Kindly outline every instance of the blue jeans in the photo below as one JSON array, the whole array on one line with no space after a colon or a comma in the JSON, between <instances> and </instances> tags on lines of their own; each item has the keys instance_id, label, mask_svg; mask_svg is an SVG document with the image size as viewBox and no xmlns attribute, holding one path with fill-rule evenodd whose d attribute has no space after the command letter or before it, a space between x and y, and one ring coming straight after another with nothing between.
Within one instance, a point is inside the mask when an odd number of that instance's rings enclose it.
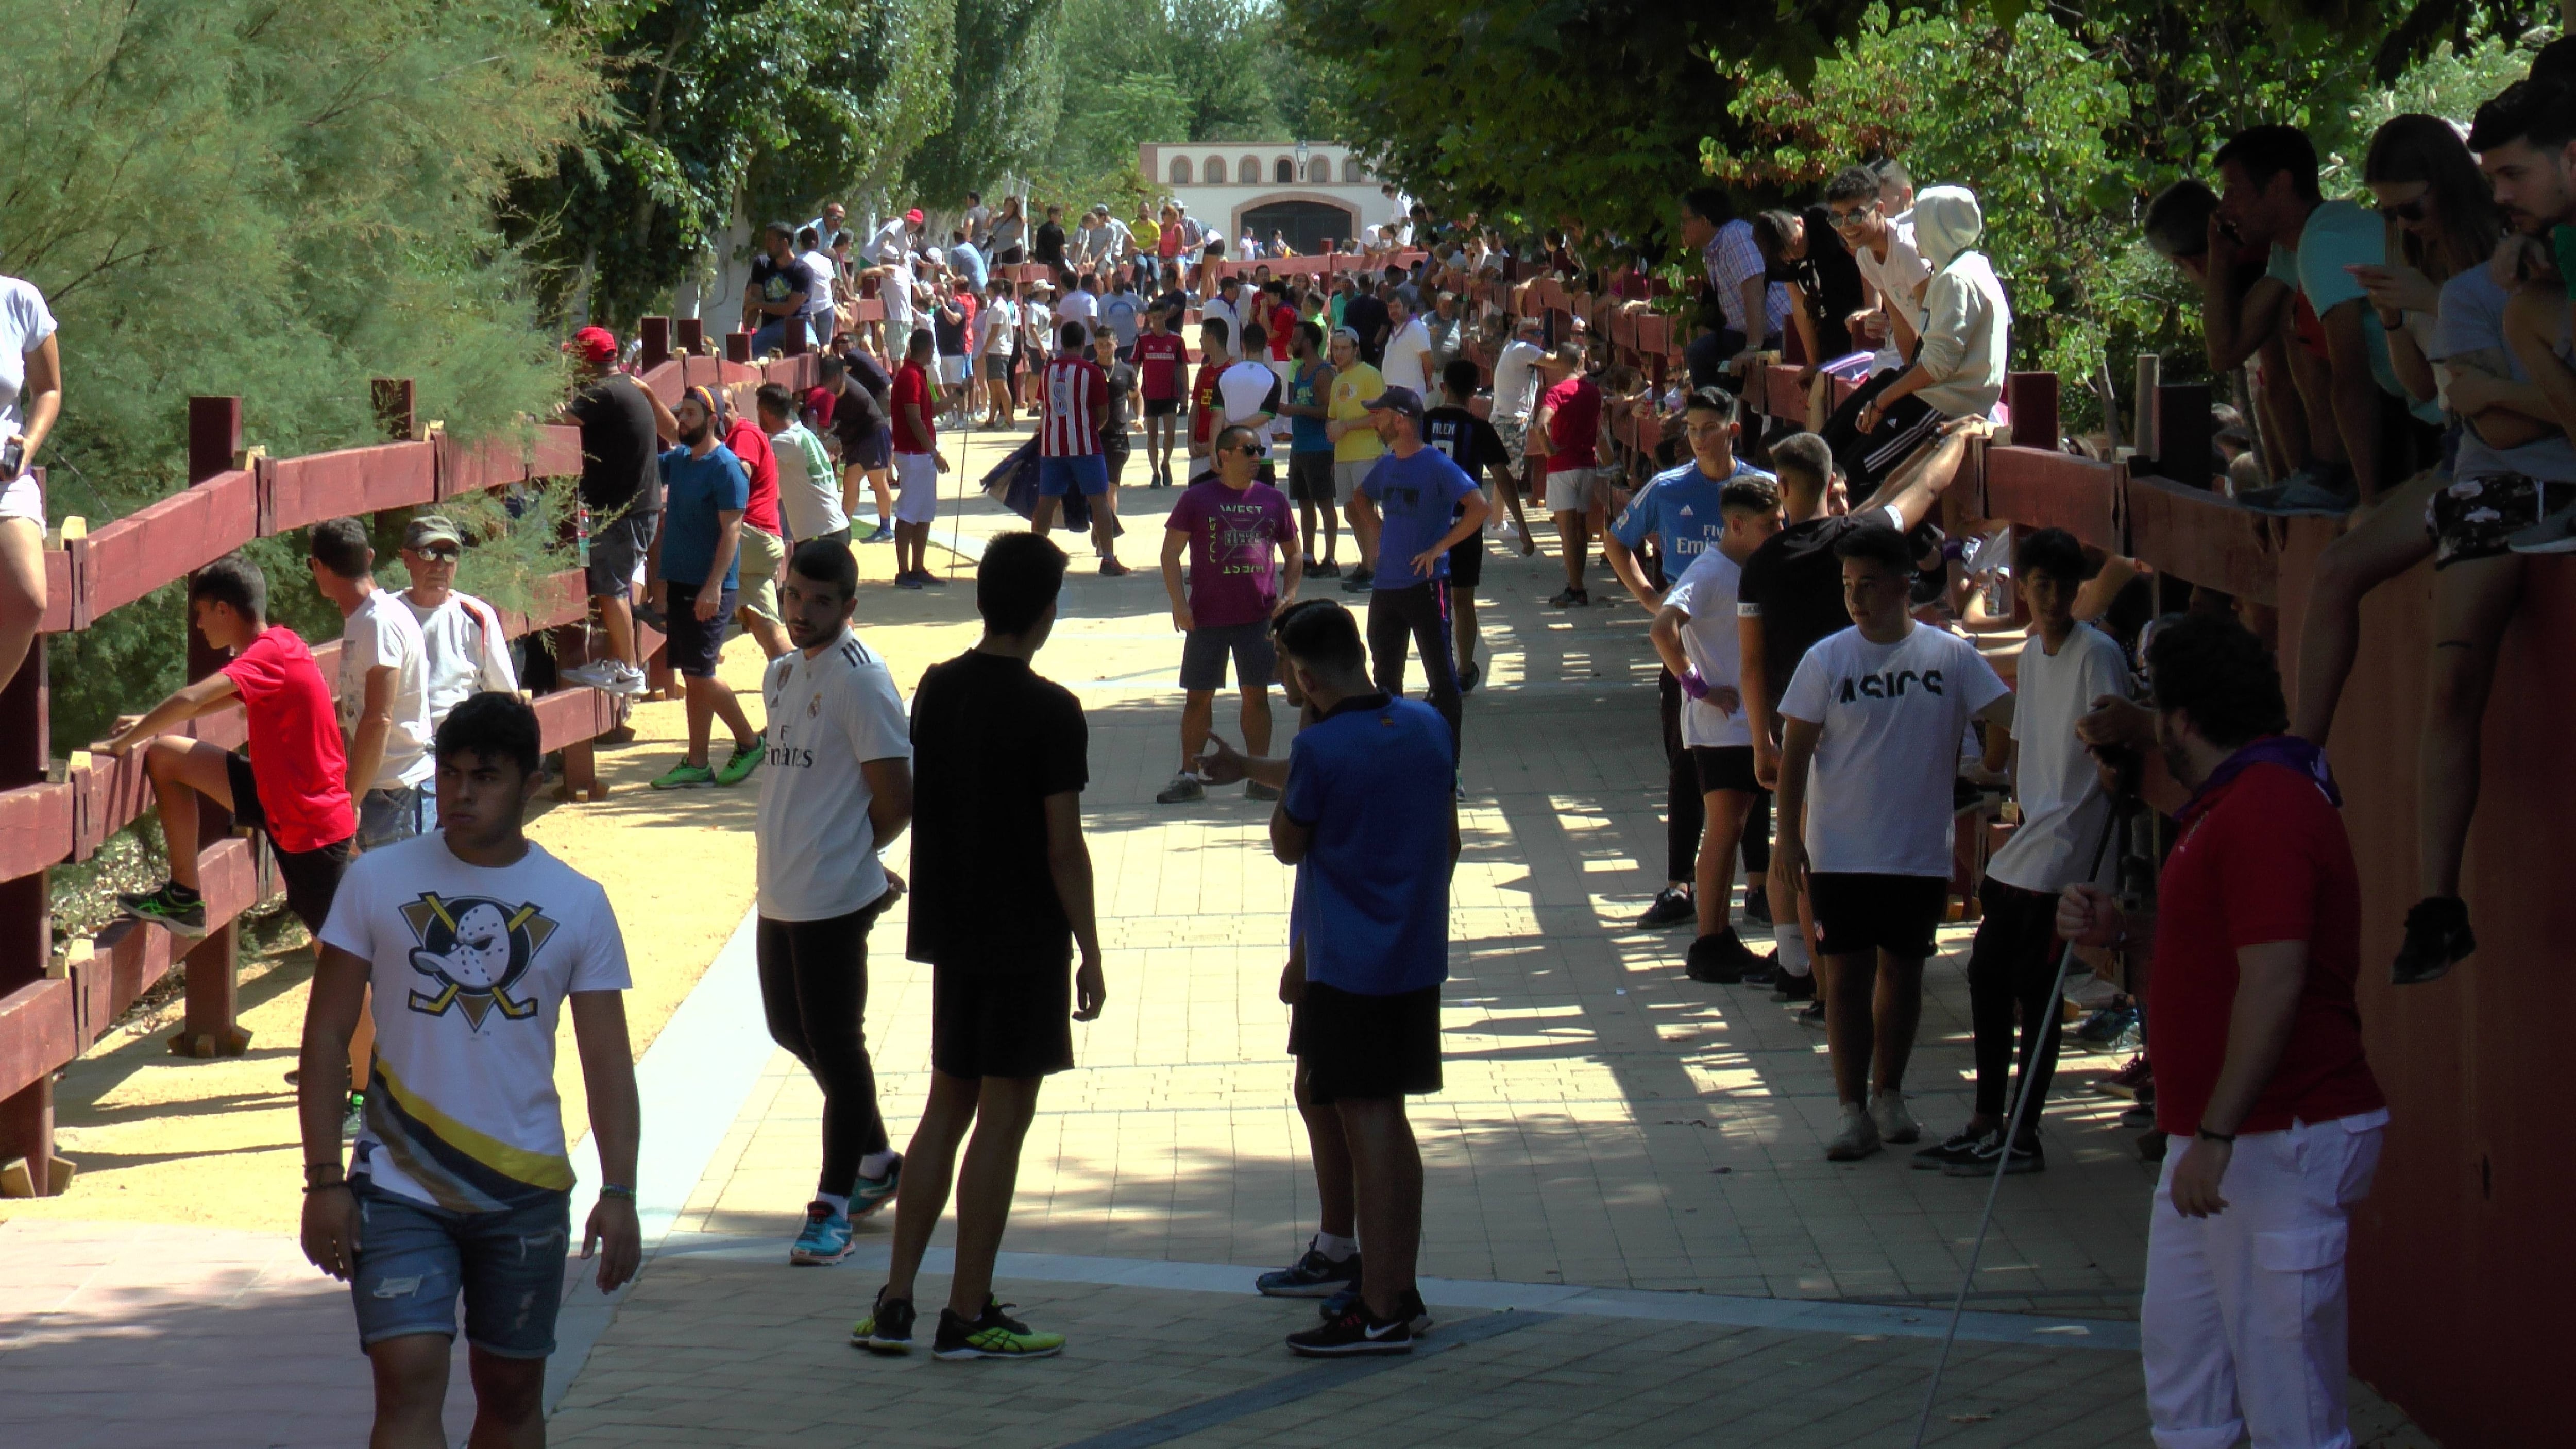
<instances>
[{"instance_id":1,"label":"blue jeans","mask_svg":"<svg viewBox=\"0 0 2576 1449\"><path fill-rule=\"evenodd\" d=\"M466 1339L477 1348L506 1358L541 1359L552 1353L569 1240L569 1194L556 1194L522 1207L479 1213L454 1212L379 1190L363 1177L352 1180L361 1215L356 1265L350 1281L362 1348L390 1338L414 1334L455 1335L458 1298L463 1298Z\"/></svg>"},{"instance_id":2,"label":"blue jeans","mask_svg":"<svg viewBox=\"0 0 2576 1449\"><path fill-rule=\"evenodd\" d=\"M752 355L756 358L773 349L783 351L789 334L787 329L792 326L796 329L796 334L810 345L811 338L806 326L806 319L801 316L770 318L753 332L750 344Z\"/></svg>"},{"instance_id":3,"label":"blue jeans","mask_svg":"<svg viewBox=\"0 0 2576 1449\"><path fill-rule=\"evenodd\" d=\"M433 784L367 790L358 801L357 845L362 852L377 849L414 836L428 833L436 829L436 804Z\"/></svg>"}]
</instances>

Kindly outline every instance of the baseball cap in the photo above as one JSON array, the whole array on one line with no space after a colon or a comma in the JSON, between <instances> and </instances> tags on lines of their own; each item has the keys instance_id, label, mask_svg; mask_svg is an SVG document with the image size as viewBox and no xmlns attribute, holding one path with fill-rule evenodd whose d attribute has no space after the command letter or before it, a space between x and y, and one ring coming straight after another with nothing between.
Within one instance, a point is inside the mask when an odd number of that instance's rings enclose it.
<instances>
[{"instance_id":1,"label":"baseball cap","mask_svg":"<svg viewBox=\"0 0 2576 1449\"><path fill-rule=\"evenodd\" d=\"M617 356L618 346L615 336L608 329L595 325L582 327L564 345L564 350L578 354L585 361L599 363L611 361Z\"/></svg>"},{"instance_id":2,"label":"baseball cap","mask_svg":"<svg viewBox=\"0 0 2576 1449\"><path fill-rule=\"evenodd\" d=\"M461 547L463 540L456 524L447 517L435 514L419 516L409 521L405 530L402 547L409 550L418 550L440 542Z\"/></svg>"},{"instance_id":3,"label":"baseball cap","mask_svg":"<svg viewBox=\"0 0 2576 1449\"><path fill-rule=\"evenodd\" d=\"M1404 412L1418 423L1423 419L1424 405L1419 394L1412 389L1400 386L1389 386L1381 393L1363 405L1369 411L1392 410Z\"/></svg>"},{"instance_id":4,"label":"baseball cap","mask_svg":"<svg viewBox=\"0 0 2576 1449\"><path fill-rule=\"evenodd\" d=\"M918 208L908 210L905 214L905 219L909 224L920 225L924 220L924 213Z\"/></svg>"},{"instance_id":5,"label":"baseball cap","mask_svg":"<svg viewBox=\"0 0 2576 1449\"><path fill-rule=\"evenodd\" d=\"M1331 340L1347 340L1357 345L1362 341L1356 329L1347 326L1334 328L1331 334Z\"/></svg>"}]
</instances>

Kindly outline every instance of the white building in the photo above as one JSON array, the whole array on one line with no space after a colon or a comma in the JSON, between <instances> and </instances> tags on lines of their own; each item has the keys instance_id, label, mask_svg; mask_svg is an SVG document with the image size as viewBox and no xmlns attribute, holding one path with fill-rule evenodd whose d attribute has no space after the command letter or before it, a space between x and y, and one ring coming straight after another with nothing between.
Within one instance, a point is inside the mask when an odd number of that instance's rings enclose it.
<instances>
[{"instance_id":1,"label":"white building","mask_svg":"<svg viewBox=\"0 0 2576 1449\"><path fill-rule=\"evenodd\" d=\"M1317 142L1264 142L1141 143L1140 168L1188 214L1223 231L1231 257L1235 242L1248 230L1267 248L1275 231L1301 254L1322 253L1328 239L1347 252L1364 230L1398 219L1402 201L1342 145Z\"/></svg>"}]
</instances>

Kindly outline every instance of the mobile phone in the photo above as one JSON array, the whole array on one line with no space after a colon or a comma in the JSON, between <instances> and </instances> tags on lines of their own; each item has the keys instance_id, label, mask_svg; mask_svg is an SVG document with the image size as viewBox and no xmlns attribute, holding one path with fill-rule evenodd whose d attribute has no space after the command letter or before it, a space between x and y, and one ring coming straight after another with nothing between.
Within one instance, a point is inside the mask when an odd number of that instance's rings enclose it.
<instances>
[{"instance_id":1,"label":"mobile phone","mask_svg":"<svg viewBox=\"0 0 2576 1449\"><path fill-rule=\"evenodd\" d=\"M4 449L0 449L0 482L14 481L23 469L24 453L24 440L11 439Z\"/></svg>"}]
</instances>

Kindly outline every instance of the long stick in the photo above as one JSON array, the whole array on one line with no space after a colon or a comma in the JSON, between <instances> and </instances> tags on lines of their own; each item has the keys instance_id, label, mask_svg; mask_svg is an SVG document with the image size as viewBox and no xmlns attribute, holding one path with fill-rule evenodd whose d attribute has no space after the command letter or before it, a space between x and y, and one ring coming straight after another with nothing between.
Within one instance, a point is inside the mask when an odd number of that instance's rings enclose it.
<instances>
[{"instance_id":1,"label":"long stick","mask_svg":"<svg viewBox=\"0 0 2576 1449\"><path fill-rule=\"evenodd\" d=\"M2045 1018L2033 1028L2031 1060L2023 1065L2011 1113L2004 1129L1996 1167L1972 1247L1971 1256L1959 1288L1913 1436L1913 1449L1921 1449L1947 1364L1978 1267L2012 1149L2035 1100L2026 1089L2041 1043L2056 1033L2050 1030L2062 1013L2062 992L2076 949L2070 940L2061 952ZM2084 880L2095 879L2121 817L2118 799L2114 799Z\"/></svg>"}]
</instances>

